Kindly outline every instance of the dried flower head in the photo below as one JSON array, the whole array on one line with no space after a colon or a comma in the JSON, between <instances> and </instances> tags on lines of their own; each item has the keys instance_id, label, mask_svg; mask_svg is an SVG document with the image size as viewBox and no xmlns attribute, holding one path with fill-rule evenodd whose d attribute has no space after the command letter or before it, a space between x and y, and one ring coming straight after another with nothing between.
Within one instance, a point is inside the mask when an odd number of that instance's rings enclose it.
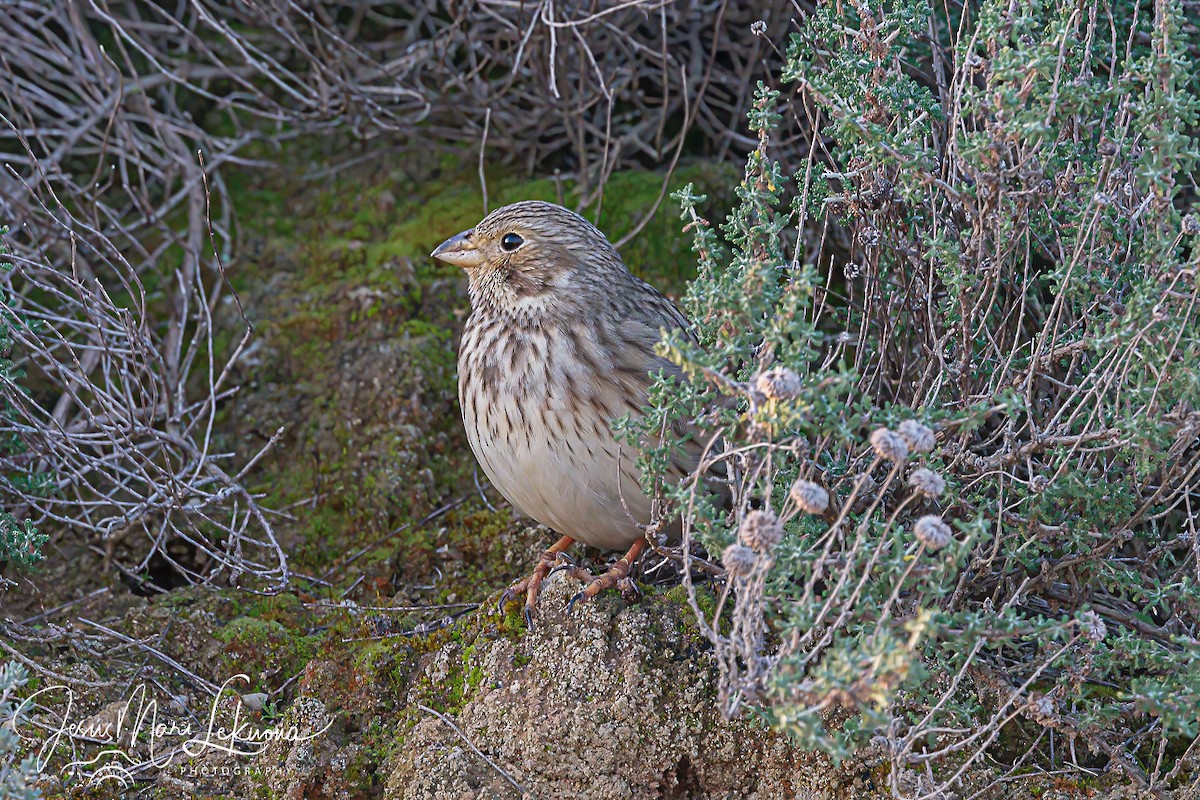
<instances>
[{"instance_id":1,"label":"dried flower head","mask_svg":"<svg viewBox=\"0 0 1200 800\"><path fill-rule=\"evenodd\" d=\"M931 451L935 444L934 431L927 426L915 420L905 420L898 427L897 432L905 441L912 452L922 453Z\"/></svg>"},{"instance_id":2,"label":"dried flower head","mask_svg":"<svg viewBox=\"0 0 1200 800\"><path fill-rule=\"evenodd\" d=\"M751 23L750 30L753 35L758 36L765 36L767 32L767 26L764 20L756 20L755 22Z\"/></svg>"},{"instance_id":3,"label":"dried flower head","mask_svg":"<svg viewBox=\"0 0 1200 800\"><path fill-rule=\"evenodd\" d=\"M953 539L952 529L937 515L926 515L917 520L913 529L916 539L930 551L937 551L948 545Z\"/></svg>"},{"instance_id":4,"label":"dried flower head","mask_svg":"<svg viewBox=\"0 0 1200 800\"><path fill-rule=\"evenodd\" d=\"M1200 218L1192 214L1188 214L1183 217L1182 224L1182 232L1186 235L1195 235L1200 233Z\"/></svg>"},{"instance_id":5,"label":"dried flower head","mask_svg":"<svg viewBox=\"0 0 1200 800\"><path fill-rule=\"evenodd\" d=\"M882 427L875 430L870 436L869 440L874 450L879 457L897 462L903 462L909 455L909 447L903 437L886 428Z\"/></svg>"},{"instance_id":6,"label":"dried flower head","mask_svg":"<svg viewBox=\"0 0 1200 800\"><path fill-rule=\"evenodd\" d=\"M829 503L829 494L823 487L811 481L803 480L797 480L792 485L789 492L790 496L800 509L807 513L817 515L823 514L827 510Z\"/></svg>"},{"instance_id":7,"label":"dried flower head","mask_svg":"<svg viewBox=\"0 0 1200 800\"><path fill-rule=\"evenodd\" d=\"M728 574L733 577L740 577L748 575L752 572L758 561L758 556L751 548L735 543L728 546L722 553L721 560Z\"/></svg>"},{"instance_id":8,"label":"dried flower head","mask_svg":"<svg viewBox=\"0 0 1200 800\"><path fill-rule=\"evenodd\" d=\"M909 485L916 491L929 499L936 499L942 495L945 489L945 480L937 473L927 468L922 467L914 471L908 478Z\"/></svg>"},{"instance_id":9,"label":"dried flower head","mask_svg":"<svg viewBox=\"0 0 1200 800\"><path fill-rule=\"evenodd\" d=\"M1027 706L1033 719L1040 724L1046 724L1054 720L1055 714L1055 702L1053 697L1046 694L1032 696Z\"/></svg>"},{"instance_id":10,"label":"dried flower head","mask_svg":"<svg viewBox=\"0 0 1200 800\"><path fill-rule=\"evenodd\" d=\"M802 389L802 382L800 377L793 371L784 367L776 367L760 373L755 377L755 386L756 390L771 400L784 400L793 399L799 395Z\"/></svg>"},{"instance_id":11,"label":"dried flower head","mask_svg":"<svg viewBox=\"0 0 1200 800\"><path fill-rule=\"evenodd\" d=\"M1080 615L1080 620L1087 634L1088 638L1094 642L1100 642L1106 637L1107 631L1107 627L1102 618L1094 610L1087 610Z\"/></svg>"},{"instance_id":12,"label":"dried flower head","mask_svg":"<svg viewBox=\"0 0 1200 800\"><path fill-rule=\"evenodd\" d=\"M1050 487L1050 479L1043 475L1035 475L1029 483L1029 487L1031 491L1037 494L1043 493Z\"/></svg>"},{"instance_id":13,"label":"dried flower head","mask_svg":"<svg viewBox=\"0 0 1200 800\"><path fill-rule=\"evenodd\" d=\"M746 514L742 521L738 536L740 541L748 547L759 553L769 553L782 539L784 530L782 525L772 512L761 510L753 510Z\"/></svg>"}]
</instances>

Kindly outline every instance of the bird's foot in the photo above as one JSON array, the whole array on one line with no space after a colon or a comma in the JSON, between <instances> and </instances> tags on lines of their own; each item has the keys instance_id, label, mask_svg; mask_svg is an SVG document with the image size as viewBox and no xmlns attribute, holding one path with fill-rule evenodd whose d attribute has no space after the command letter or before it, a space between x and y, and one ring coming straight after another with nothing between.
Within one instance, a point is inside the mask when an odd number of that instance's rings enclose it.
<instances>
[{"instance_id":1,"label":"bird's foot","mask_svg":"<svg viewBox=\"0 0 1200 800\"><path fill-rule=\"evenodd\" d=\"M531 627L534 613L541 584L558 562L560 555L575 542L570 536L564 536L544 552L532 573L524 579L510 586L501 597L500 603L501 609L511 600L524 594L526 599L524 610L524 616L527 627Z\"/></svg>"},{"instance_id":2,"label":"bird's foot","mask_svg":"<svg viewBox=\"0 0 1200 800\"><path fill-rule=\"evenodd\" d=\"M628 598L632 592L636 592L636 587L632 587L632 582L628 577L633 565L645 550L648 544L645 537L637 540L625 555L620 559L606 572L599 576L587 576L588 585L571 599L568 606L568 612L573 611L574 607L577 602L589 600L602 592L615 586L620 588L624 597Z\"/></svg>"}]
</instances>

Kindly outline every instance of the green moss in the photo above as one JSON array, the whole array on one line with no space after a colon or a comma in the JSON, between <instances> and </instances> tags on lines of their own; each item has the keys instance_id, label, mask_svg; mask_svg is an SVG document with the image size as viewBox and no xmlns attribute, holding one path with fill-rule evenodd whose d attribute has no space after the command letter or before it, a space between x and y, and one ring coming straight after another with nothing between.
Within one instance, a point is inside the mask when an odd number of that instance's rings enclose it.
<instances>
[{"instance_id":1,"label":"green moss","mask_svg":"<svg viewBox=\"0 0 1200 800\"><path fill-rule=\"evenodd\" d=\"M480 645L504 639L517 642L526 629L521 611L512 609L515 603L511 603L502 613L496 615L494 607L485 607L460 619L455 624L429 634L408 639L415 653L430 655L451 648L449 652L458 654L448 664L444 675L434 677L426 670L414 691L423 704L440 712L452 715L459 713L482 682L484 674L482 665L478 660Z\"/></svg>"},{"instance_id":2,"label":"green moss","mask_svg":"<svg viewBox=\"0 0 1200 800\"><path fill-rule=\"evenodd\" d=\"M512 557L524 540L526 533L507 510L496 511L461 507L441 517L437 535L431 537L425 532L418 532L410 537L398 537L391 555L396 568L397 579L402 583L419 583L422 576L437 570L440 577L436 588L423 594L428 601L442 603L482 600L506 586L527 567L532 568L532 564ZM529 557L535 557L535 547L528 550Z\"/></svg>"},{"instance_id":3,"label":"green moss","mask_svg":"<svg viewBox=\"0 0 1200 800\"><path fill-rule=\"evenodd\" d=\"M682 223L675 202L665 195L663 202L654 216L637 235L621 248L622 255L631 271L670 293L678 294L695 274L695 259L691 249L691 238L682 232ZM607 185L600 220L592 218L614 243L625 237L653 205L663 187L663 175L628 170L614 174ZM728 165L701 162L681 167L668 182L668 194L692 182L697 193L709 195L707 207L699 210L711 219L722 219L729 206L729 187L736 184L737 172Z\"/></svg>"},{"instance_id":4,"label":"green moss","mask_svg":"<svg viewBox=\"0 0 1200 800\"><path fill-rule=\"evenodd\" d=\"M681 618L691 633L699 634L689 600L687 588L680 583L671 587L665 591L655 595L654 601L674 606L679 609ZM719 599L717 594L709 584L700 584L695 587L695 596L697 605L705 619L711 620L716 611Z\"/></svg>"},{"instance_id":5,"label":"green moss","mask_svg":"<svg viewBox=\"0 0 1200 800\"><path fill-rule=\"evenodd\" d=\"M292 627L298 627L311 622L311 613L296 594L283 593L277 595L260 597L250 604L245 613L247 617L257 618L266 621L275 622Z\"/></svg>"},{"instance_id":6,"label":"green moss","mask_svg":"<svg viewBox=\"0 0 1200 800\"><path fill-rule=\"evenodd\" d=\"M267 690L278 687L296 674L313 655L319 638L295 633L277 621L243 616L233 620L215 632L215 638L225 644L218 673L223 675L248 674L251 686L247 689Z\"/></svg>"},{"instance_id":7,"label":"green moss","mask_svg":"<svg viewBox=\"0 0 1200 800\"><path fill-rule=\"evenodd\" d=\"M477 648L472 644L463 648L461 657L456 661L452 661L449 669L443 678L425 680L418 688L418 694L426 705L448 715L456 715L461 712L466 703L482 681L483 673L481 665L472 662Z\"/></svg>"},{"instance_id":8,"label":"green moss","mask_svg":"<svg viewBox=\"0 0 1200 800\"><path fill-rule=\"evenodd\" d=\"M378 785L388 756L403 744L405 735L423 714L411 700L446 714L458 714L482 684L484 673L480 655L485 649L479 645L502 638L516 640L525 629L520 612L500 614L481 609L460 619L456 623L427 634L370 639L373 623L371 615L340 612L330 622L326 637L317 654L324 667L305 686L305 692L320 697L325 706L349 728L363 731L357 738L363 746L347 768L355 775L352 785ZM450 655L443 672L434 677L431 660L440 651ZM397 627L404 628L410 623L399 620Z\"/></svg>"},{"instance_id":9,"label":"green moss","mask_svg":"<svg viewBox=\"0 0 1200 800\"><path fill-rule=\"evenodd\" d=\"M365 795L373 795L382 784L384 777L379 770L396 747L396 739L390 725L382 720L376 717L361 734L361 748L346 766L346 783Z\"/></svg>"}]
</instances>

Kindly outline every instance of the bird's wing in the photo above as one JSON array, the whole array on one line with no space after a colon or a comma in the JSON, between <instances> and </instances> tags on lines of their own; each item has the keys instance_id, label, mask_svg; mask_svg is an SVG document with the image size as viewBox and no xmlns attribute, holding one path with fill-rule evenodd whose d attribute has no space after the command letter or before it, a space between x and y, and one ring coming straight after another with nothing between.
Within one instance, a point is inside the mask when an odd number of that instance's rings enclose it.
<instances>
[{"instance_id":1,"label":"bird's wing","mask_svg":"<svg viewBox=\"0 0 1200 800\"><path fill-rule=\"evenodd\" d=\"M691 340L696 341L695 334L686 318L671 301L649 285L639 280L639 313L624 315L618 334L628 346L618 348L615 374L627 396L634 399L638 410L649 403L650 374L660 371L682 383L686 380L680 367L654 352L656 345L661 341L664 330L681 329ZM681 444L672 457L672 466L677 478L683 479L693 474L700 462L708 442L703 433L685 420L675 420L669 435Z\"/></svg>"}]
</instances>

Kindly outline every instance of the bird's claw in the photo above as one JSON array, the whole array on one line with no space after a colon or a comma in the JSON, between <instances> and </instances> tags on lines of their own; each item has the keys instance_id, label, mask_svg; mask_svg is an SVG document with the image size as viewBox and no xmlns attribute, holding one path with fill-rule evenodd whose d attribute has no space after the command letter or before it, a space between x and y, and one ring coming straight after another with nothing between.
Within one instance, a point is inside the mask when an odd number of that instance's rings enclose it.
<instances>
[{"instance_id":1,"label":"bird's claw","mask_svg":"<svg viewBox=\"0 0 1200 800\"><path fill-rule=\"evenodd\" d=\"M585 592L581 590L572 597L568 603L567 610L567 615L572 615L577 602L585 598Z\"/></svg>"},{"instance_id":2,"label":"bird's claw","mask_svg":"<svg viewBox=\"0 0 1200 800\"><path fill-rule=\"evenodd\" d=\"M501 611L512 601L522 595L525 594L530 578L526 578L508 587L502 594L499 601Z\"/></svg>"},{"instance_id":3,"label":"bird's claw","mask_svg":"<svg viewBox=\"0 0 1200 800\"><path fill-rule=\"evenodd\" d=\"M519 584L517 584L505 590L502 594L499 603L499 607L502 614L508 603L518 598L519 595L525 593L525 588ZM522 616L527 629L532 628L535 610L534 606L527 603L522 607Z\"/></svg>"},{"instance_id":4,"label":"bird's claw","mask_svg":"<svg viewBox=\"0 0 1200 800\"><path fill-rule=\"evenodd\" d=\"M506 607L508 602L524 594L525 600L523 614L527 627L531 627L541 584L545 577L552 571L552 567L563 557L562 552L575 541L569 537L565 536L543 553L532 573L524 579L510 586L501 596L501 608Z\"/></svg>"},{"instance_id":5,"label":"bird's claw","mask_svg":"<svg viewBox=\"0 0 1200 800\"><path fill-rule=\"evenodd\" d=\"M586 601L597 595L601 589L612 588L610 584L593 589L592 585L602 581L605 576L593 576L591 580L586 587L575 594L569 601L567 607L567 615L573 614L576 604L582 601ZM642 594L632 579L626 578L615 584L620 592L622 597L627 604L632 605L641 600Z\"/></svg>"},{"instance_id":6,"label":"bird's claw","mask_svg":"<svg viewBox=\"0 0 1200 800\"><path fill-rule=\"evenodd\" d=\"M633 579L627 576L618 581L616 588L617 588L626 604L633 605L641 601L643 594Z\"/></svg>"}]
</instances>

